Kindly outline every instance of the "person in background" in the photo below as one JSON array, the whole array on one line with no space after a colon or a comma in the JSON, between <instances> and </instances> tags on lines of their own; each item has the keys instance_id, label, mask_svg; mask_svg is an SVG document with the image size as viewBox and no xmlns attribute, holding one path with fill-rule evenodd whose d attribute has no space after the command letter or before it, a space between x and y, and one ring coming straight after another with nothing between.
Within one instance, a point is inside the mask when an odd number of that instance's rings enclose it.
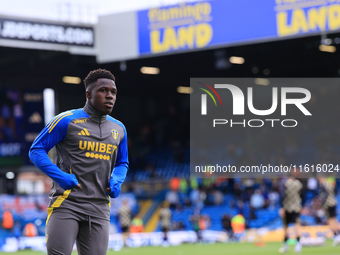
<instances>
[{"instance_id":1,"label":"person in background","mask_svg":"<svg viewBox=\"0 0 340 255\"><path fill-rule=\"evenodd\" d=\"M223 214L221 221L222 226L223 230L228 234L229 241L234 235L233 230L231 224L231 217L229 215L225 214Z\"/></svg>"},{"instance_id":2,"label":"person in background","mask_svg":"<svg viewBox=\"0 0 340 255\"><path fill-rule=\"evenodd\" d=\"M130 233L130 229L132 218L132 212L130 207L128 203L128 200L124 199L123 202L122 206L119 208L118 212L119 218L119 222L121 226L122 230L122 234L124 247L128 247L127 246L126 242L128 238Z\"/></svg>"},{"instance_id":3,"label":"person in background","mask_svg":"<svg viewBox=\"0 0 340 255\"><path fill-rule=\"evenodd\" d=\"M195 214L191 216L190 219L192 226L192 227L195 232L197 236L197 241L195 242L200 243L203 241L202 238L201 232L200 230L200 226L199 222L200 218L199 214Z\"/></svg>"},{"instance_id":4,"label":"person in background","mask_svg":"<svg viewBox=\"0 0 340 255\"><path fill-rule=\"evenodd\" d=\"M103 255L107 253L109 238L110 216L110 206L111 198L117 198L121 192L121 188L127 173L129 164L128 159L127 134L125 127L122 123L109 115L112 111L116 101L117 93L116 79L110 71L103 69L98 69L90 72L84 80L86 101L85 106L82 108L66 111L54 117L35 139L29 151L29 157L38 168L53 180L50 195L50 202L47 210L48 214L46 224L46 243L48 254L60 254L71 255L75 240L79 254L90 254ZM48 152L56 146L56 164L53 164L48 156Z\"/></svg>"},{"instance_id":5,"label":"person in background","mask_svg":"<svg viewBox=\"0 0 340 255\"><path fill-rule=\"evenodd\" d=\"M319 178L320 188L320 198L323 209L324 207L326 218L327 216L329 226L331 229L333 233L333 246L339 245L340 241L340 237L339 224L336 217L336 212L337 200L335 196L336 192L335 188L336 184L334 179L331 179Z\"/></svg>"},{"instance_id":6,"label":"person in background","mask_svg":"<svg viewBox=\"0 0 340 255\"><path fill-rule=\"evenodd\" d=\"M31 223L27 223L24 229L24 235L27 237L33 237L37 236L38 230L37 232L37 227L33 224L35 223L29 222Z\"/></svg>"},{"instance_id":7,"label":"person in background","mask_svg":"<svg viewBox=\"0 0 340 255\"><path fill-rule=\"evenodd\" d=\"M13 231L13 236L18 239L20 238L22 234L21 233L21 226L19 221L18 221L14 224Z\"/></svg>"},{"instance_id":8,"label":"person in background","mask_svg":"<svg viewBox=\"0 0 340 255\"><path fill-rule=\"evenodd\" d=\"M250 200L250 204L252 208L256 210L256 209L260 209L263 208L265 201L260 189L255 190L255 193L251 196Z\"/></svg>"},{"instance_id":9,"label":"person in background","mask_svg":"<svg viewBox=\"0 0 340 255\"><path fill-rule=\"evenodd\" d=\"M279 211L280 215L283 219L284 223L284 240L283 247L279 249L279 253L284 253L288 252L288 243L287 245L288 237L288 225L292 222L294 225L294 230L297 238L297 242L295 248L295 252L301 252L302 246L300 242L300 236L301 238L300 229L300 214L302 207L301 203L302 189L303 187L300 181L296 179L292 176L290 176L285 183L283 192L282 197L282 207Z\"/></svg>"},{"instance_id":10,"label":"person in background","mask_svg":"<svg viewBox=\"0 0 340 255\"><path fill-rule=\"evenodd\" d=\"M169 204L171 209L173 210L178 208L179 206L179 201L180 203L179 196L177 190L169 190L166 195L166 200Z\"/></svg>"},{"instance_id":11,"label":"person in background","mask_svg":"<svg viewBox=\"0 0 340 255\"><path fill-rule=\"evenodd\" d=\"M241 214L236 214L231 220L231 225L233 232L235 235L239 235L243 233L245 229L246 225L245 219L243 215Z\"/></svg>"},{"instance_id":12,"label":"person in background","mask_svg":"<svg viewBox=\"0 0 340 255\"><path fill-rule=\"evenodd\" d=\"M164 202L159 212L159 216L161 225L161 229L163 233L163 244L164 246L168 246L169 245L168 238L168 231L170 230L171 220L171 211L168 207L168 203Z\"/></svg>"},{"instance_id":13,"label":"person in background","mask_svg":"<svg viewBox=\"0 0 340 255\"><path fill-rule=\"evenodd\" d=\"M143 227L143 220L140 218L136 216L137 217L134 217L131 223L130 232L133 233L142 233L144 228Z\"/></svg>"},{"instance_id":14,"label":"person in background","mask_svg":"<svg viewBox=\"0 0 340 255\"><path fill-rule=\"evenodd\" d=\"M5 210L3 214L3 220L2 225L4 229L11 231L14 225L14 222L12 214L9 210Z\"/></svg>"}]
</instances>

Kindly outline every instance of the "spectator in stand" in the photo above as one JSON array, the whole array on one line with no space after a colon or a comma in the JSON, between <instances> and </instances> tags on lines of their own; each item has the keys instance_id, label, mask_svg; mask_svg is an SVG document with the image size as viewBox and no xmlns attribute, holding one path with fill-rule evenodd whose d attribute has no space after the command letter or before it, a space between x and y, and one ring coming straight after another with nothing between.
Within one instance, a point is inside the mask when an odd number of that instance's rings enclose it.
<instances>
[{"instance_id":1,"label":"spectator in stand","mask_svg":"<svg viewBox=\"0 0 340 255\"><path fill-rule=\"evenodd\" d=\"M216 186L219 190L225 194L227 193L228 186L230 183L229 179L223 178L217 178L216 182Z\"/></svg>"},{"instance_id":2,"label":"spectator in stand","mask_svg":"<svg viewBox=\"0 0 340 255\"><path fill-rule=\"evenodd\" d=\"M280 197L278 191L273 188L273 190L271 190L268 196L269 198L270 203L269 208L272 209L277 209L279 206Z\"/></svg>"},{"instance_id":3,"label":"spectator in stand","mask_svg":"<svg viewBox=\"0 0 340 255\"><path fill-rule=\"evenodd\" d=\"M217 205L222 205L223 203L224 197L222 192L218 190L215 190L213 193L214 200L214 204Z\"/></svg>"},{"instance_id":4,"label":"spectator in stand","mask_svg":"<svg viewBox=\"0 0 340 255\"><path fill-rule=\"evenodd\" d=\"M37 227L31 222L29 223L27 223L24 229L24 235L27 237L33 237L37 236L38 230L37 232Z\"/></svg>"},{"instance_id":5,"label":"spectator in stand","mask_svg":"<svg viewBox=\"0 0 340 255\"><path fill-rule=\"evenodd\" d=\"M328 223L324 221L325 217L325 212L323 208L319 197L314 197L311 203L310 213L313 217L314 216L316 224L320 224L325 225Z\"/></svg>"},{"instance_id":6,"label":"spectator in stand","mask_svg":"<svg viewBox=\"0 0 340 255\"><path fill-rule=\"evenodd\" d=\"M165 200L169 203L170 209L174 210L175 209L178 207L179 203L179 197L177 192L173 190L171 190L166 194L166 198Z\"/></svg>"},{"instance_id":7,"label":"spectator in stand","mask_svg":"<svg viewBox=\"0 0 340 255\"><path fill-rule=\"evenodd\" d=\"M188 202L187 203L188 194L187 196L188 190L188 184L186 179L185 178L181 178L183 179L180 179L179 192L180 202L183 204L187 204Z\"/></svg>"},{"instance_id":8,"label":"spectator in stand","mask_svg":"<svg viewBox=\"0 0 340 255\"><path fill-rule=\"evenodd\" d=\"M14 224L13 231L13 236L18 239L20 238L22 234L21 233L21 226L19 222L18 221Z\"/></svg>"},{"instance_id":9,"label":"spectator in stand","mask_svg":"<svg viewBox=\"0 0 340 255\"><path fill-rule=\"evenodd\" d=\"M3 220L2 225L4 229L11 231L14 225L13 217L12 214L9 210L5 210L3 214Z\"/></svg>"},{"instance_id":10,"label":"spectator in stand","mask_svg":"<svg viewBox=\"0 0 340 255\"><path fill-rule=\"evenodd\" d=\"M173 222L172 227L173 230L184 230L186 229L184 224L183 221L178 221L180 222Z\"/></svg>"},{"instance_id":11,"label":"spectator in stand","mask_svg":"<svg viewBox=\"0 0 340 255\"><path fill-rule=\"evenodd\" d=\"M193 189L198 189L199 186L197 178L190 178L189 180L190 188Z\"/></svg>"},{"instance_id":12,"label":"spectator in stand","mask_svg":"<svg viewBox=\"0 0 340 255\"><path fill-rule=\"evenodd\" d=\"M191 202L189 197L185 197L184 200L183 204L184 202L184 207L189 208L191 207Z\"/></svg>"},{"instance_id":13,"label":"spectator in stand","mask_svg":"<svg viewBox=\"0 0 340 255\"><path fill-rule=\"evenodd\" d=\"M245 219L243 215L239 214L235 216L231 219L231 224L233 231L236 235L241 234L244 232L246 226L245 221Z\"/></svg>"},{"instance_id":14,"label":"spectator in stand","mask_svg":"<svg viewBox=\"0 0 340 255\"><path fill-rule=\"evenodd\" d=\"M208 189L206 195L207 193L207 197L205 201L205 205L209 206L214 205L214 195L212 190L210 189Z\"/></svg>"},{"instance_id":15,"label":"spectator in stand","mask_svg":"<svg viewBox=\"0 0 340 255\"><path fill-rule=\"evenodd\" d=\"M239 183L235 183L234 186L234 190L233 192L235 196L237 199L241 199L242 193L242 191L240 187Z\"/></svg>"},{"instance_id":16,"label":"spectator in stand","mask_svg":"<svg viewBox=\"0 0 340 255\"><path fill-rule=\"evenodd\" d=\"M188 192L188 183L187 179L183 178L181 179L180 180L180 188L179 186L180 192L181 192L185 194Z\"/></svg>"},{"instance_id":17,"label":"spectator in stand","mask_svg":"<svg viewBox=\"0 0 340 255\"><path fill-rule=\"evenodd\" d=\"M243 189L241 197L241 200L244 202L250 202L251 196L252 196L254 192L252 188L253 187L249 187L245 189Z\"/></svg>"},{"instance_id":18,"label":"spectator in stand","mask_svg":"<svg viewBox=\"0 0 340 255\"><path fill-rule=\"evenodd\" d=\"M130 229L131 234L132 233L139 233L143 232L143 220L138 217L135 217L132 221Z\"/></svg>"},{"instance_id":19,"label":"spectator in stand","mask_svg":"<svg viewBox=\"0 0 340 255\"><path fill-rule=\"evenodd\" d=\"M237 213L240 214L242 214L243 216L244 212L244 204L242 200L238 200L236 204Z\"/></svg>"},{"instance_id":20,"label":"spectator in stand","mask_svg":"<svg viewBox=\"0 0 340 255\"><path fill-rule=\"evenodd\" d=\"M233 230L231 224L231 217L229 215L225 214L223 214L221 221L222 227L224 231L228 234L229 240L233 235Z\"/></svg>"},{"instance_id":21,"label":"spectator in stand","mask_svg":"<svg viewBox=\"0 0 340 255\"><path fill-rule=\"evenodd\" d=\"M313 197L317 194L318 190L317 191L318 187L318 180L315 178L309 178L307 182L307 190L312 192L313 196Z\"/></svg>"},{"instance_id":22,"label":"spectator in stand","mask_svg":"<svg viewBox=\"0 0 340 255\"><path fill-rule=\"evenodd\" d=\"M198 207L197 206L199 200L199 196L200 192L199 192L198 188L194 188L196 189L192 189L191 193L190 191L190 197L191 203L194 207Z\"/></svg>"},{"instance_id":23,"label":"spectator in stand","mask_svg":"<svg viewBox=\"0 0 340 255\"><path fill-rule=\"evenodd\" d=\"M203 189L201 190L200 190L198 203L197 204L197 208L200 210L204 207L205 201L207 197L206 193Z\"/></svg>"},{"instance_id":24,"label":"spectator in stand","mask_svg":"<svg viewBox=\"0 0 340 255\"><path fill-rule=\"evenodd\" d=\"M265 184L261 184L260 189L260 191L264 200L264 204L263 207L266 208L270 205L269 195L267 191L266 186Z\"/></svg>"},{"instance_id":25,"label":"spectator in stand","mask_svg":"<svg viewBox=\"0 0 340 255\"><path fill-rule=\"evenodd\" d=\"M259 209L263 208L264 204L264 199L260 190L258 188L253 195L252 195L250 200L250 204L253 209Z\"/></svg>"},{"instance_id":26,"label":"spectator in stand","mask_svg":"<svg viewBox=\"0 0 340 255\"><path fill-rule=\"evenodd\" d=\"M210 218L209 216L201 215L200 214L199 221L199 226L201 231L203 231L209 228L210 226Z\"/></svg>"},{"instance_id":27,"label":"spectator in stand","mask_svg":"<svg viewBox=\"0 0 340 255\"><path fill-rule=\"evenodd\" d=\"M195 214L191 216L190 219L192 226L193 230L195 231L197 236L197 241L195 242L199 243L203 241L202 238L202 233L201 235L199 220L200 222L200 216L197 214Z\"/></svg>"},{"instance_id":28,"label":"spectator in stand","mask_svg":"<svg viewBox=\"0 0 340 255\"><path fill-rule=\"evenodd\" d=\"M180 185L180 179L177 177L173 177L170 181L170 189L176 191L179 189Z\"/></svg>"}]
</instances>

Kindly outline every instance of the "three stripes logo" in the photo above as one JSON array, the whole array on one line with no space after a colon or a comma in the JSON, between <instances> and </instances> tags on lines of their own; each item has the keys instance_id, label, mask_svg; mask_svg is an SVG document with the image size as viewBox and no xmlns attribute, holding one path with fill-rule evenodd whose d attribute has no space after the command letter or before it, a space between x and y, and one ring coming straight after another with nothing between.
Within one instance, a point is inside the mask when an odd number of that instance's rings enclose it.
<instances>
[{"instance_id":1,"label":"three stripes logo","mask_svg":"<svg viewBox=\"0 0 340 255\"><path fill-rule=\"evenodd\" d=\"M47 126L47 128L49 132L50 134L51 132L60 121L64 118L68 116L72 115L74 114L70 111L68 111L63 113L62 113L53 118Z\"/></svg>"},{"instance_id":2,"label":"three stripes logo","mask_svg":"<svg viewBox=\"0 0 340 255\"><path fill-rule=\"evenodd\" d=\"M82 129L84 130L80 130L82 131L78 133L78 135L89 136L90 136L90 134L86 128Z\"/></svg>"},{"instance_id":3,"label":"three stripes logo","mask_svg":"<svg viewBox=\"0 0 340 255\"><path fill-rule=\"evenodd\" d=\"M200 87L198 88L205 92L208 93L206 94L202 94L201 97L201 115L207 115L207 95L208 94L210 96L213 100L215 104L216 107L217 105L217 103L212 93L208 90ZM214 88L207 84L199 82L196 82L205 86L213 92L217 97L222 107L222 102L220 97L216 90Z\"/></svg>"}]
</instances>

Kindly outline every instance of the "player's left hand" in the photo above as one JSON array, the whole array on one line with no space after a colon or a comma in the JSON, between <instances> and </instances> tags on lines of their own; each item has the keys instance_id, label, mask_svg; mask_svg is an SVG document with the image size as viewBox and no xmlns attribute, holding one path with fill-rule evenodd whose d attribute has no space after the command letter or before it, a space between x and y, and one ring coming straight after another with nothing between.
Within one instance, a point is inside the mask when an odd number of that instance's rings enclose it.
<instances>
[{"instance_id":1,"label":"player's left hand","mask_svg":"<svg viewBox=\"0 0 340 255\"><path fill-rule=\"evenodd\" d=\"M109 183L109 187L106 188L106 192L109 196L113 198L117 198L119 196L121 189L121 188L118 182L111 176Z\"/></svg>"},{"instance_id":2,"label":"player's left hand","mask_svg":"<svg viewBox=\"0 0 340 255\"><path fill-rule=\"evenodd\" d=\"M285 212L283 208L280 208L279 211L279 216L282 218L286 217L285 216Z\"/></svg>"}]
</instances>

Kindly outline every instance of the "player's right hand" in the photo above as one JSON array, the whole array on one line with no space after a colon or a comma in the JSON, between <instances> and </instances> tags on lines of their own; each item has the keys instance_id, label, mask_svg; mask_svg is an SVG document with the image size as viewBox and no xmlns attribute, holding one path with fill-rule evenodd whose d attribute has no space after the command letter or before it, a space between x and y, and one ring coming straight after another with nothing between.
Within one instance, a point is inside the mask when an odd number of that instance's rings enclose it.
<instances>
[{"instance_id":1,"label":"player's right hand","mask_svg":"<svg viewBox=\"0 0 340 255\"><path fill-rule=\"evenodd\" d=\"M75 175L73 174L69 174L65 173L62 179L60 179L57 181L60 186L65 190L72 189L77 186L80 188L82 188L80 184L79 184L77 179Z\"/></svg>"}]
</instances>

